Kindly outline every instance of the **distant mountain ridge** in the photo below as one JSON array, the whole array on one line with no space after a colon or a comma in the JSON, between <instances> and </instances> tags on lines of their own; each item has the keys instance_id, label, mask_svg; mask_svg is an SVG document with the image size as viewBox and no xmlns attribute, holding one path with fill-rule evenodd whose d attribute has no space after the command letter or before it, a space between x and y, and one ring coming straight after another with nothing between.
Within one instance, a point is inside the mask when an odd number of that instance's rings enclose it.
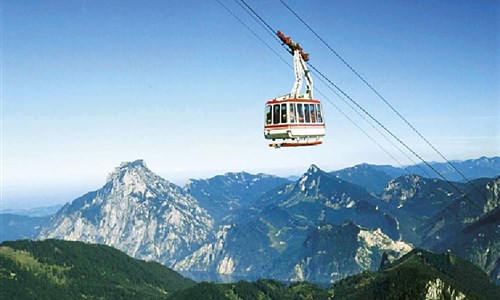
<instances>
[{"instance_id":1,"label":"distant mountain ridge","mask_svg":"<svg viewBox=\"0 0 500 300\"><path fill-rule=\"evenodd\" d=\"M445 181L407 173L391 179L396 172L394 167L382 166L383 172L372 166L366 165L348 170L342 174L328 173L313 165L294 182L266 174L228 173L204 180L192 180L182 189L150 171L142 160L121 164L109 177L105 185L99 190L88 193L62 208L41 231L39 238L59 238L111 245L135 257L158 261L191 277L228 281L270 277L286 281L310 280L316 282L331 282L362 271L376 269L383 252L391 260L398 258L416 245L432 249L450 249L475 263L490 275L493 280L498 280L498 263L495 259L499 237L496 223L484 217L498 206L495 180L486 178L472 181L485 192L492 193L492 198L486 201L487 210L479 210L472 214L452 213L454 205L459 207L462 200L469 198L481 205L482 201L469 184ZM472 233L484 235L480 240L469 234L465 239L455 240L467 227ZM378 193L366 189L379 187L388 180ZM348 182L354 178L360 179L360 184ZM467 164L483 166L485 159L480 162ZM467 251L461 251L453 245L460 245ZM487 159L491 168L495 159ZM482 251L489 251L489 256L482 255Z\"/></svg>"},{"instance_id":2,"label":"distant mountain ridge","mask_svg":"<svg viewBox=\"0 0 500 300\"><path fill-rule=\"evenodd\" d=\"M50 216L54 214L62 208L64 206L61 204L57 204L59 205L55 205L43 207L39 207L28 209L6 209L0 210L0 214L9 214L25 216L34 217L43 217Z\"/></svg>"},{"instance_id":3,"label":"distant mountain ridge","mask_svg":"<svg viewBox=\"0 0 500 300\"><path fill-rule=\"evenodd\" d=\"M477 159L471 159L462 161L456 160L450 161L451 164L470 180L482 178L492 178L500 175L500 157L484 157L484 156ZM465 179L453 168L447 163L430 162L429 164L444 176L447 180L461 182L465 182ZM425 177L426 172L427 173L431 174L432 178L438 178L436 174L426 165L423 163L413 166L409 166L408 169L411 174L416 174Z\"/></svg>"},{"instance_id":4,"label":"distant mountain ridge","mask_svg":"<svg viewBox=\"0 0 500 300\"><path fill-rule=\"evenodd\" d=\"M184 190L198 200L201 206L207 210L217 223L221 222L224 218L238 210L247 208L253 204L263 193L289 182L288 180L274 176L260 173L255 175L244 172L234 173L230 172L223 175L219 175L208 179L200 180L190 179L184 188Z\"/></svg>"},{"instance_id":5,"label":"distant mountain ridge","mask_svg":"<svg viewBox=\"0 0 500 300\"><path fill-rule=\"evenodd\" d=\"M391 179L406 175L417 175L421 177L435 179L443 180L442 177L435 173L430 167L423 163L402 167L397 167L386 165L374 165L366 163L335 171L329 172L333 175L344 180L363 186L369 191L379 195ZM500 175L500 157L483 157L461 161L457 160L450 161L450 163L464 175L469 180L481 178L493 178ZM467 182L462 176L446 162L427 162L431 167L439 172L446 179L453 182Z\"/></svg>"},{"instance_id":6,"label":"distant mountain ridge","mask_svg":"<svg viewBox=\"0 0 500 300\"><path fill-rule=\"evenodd\" d=\"M341 170L330 172L333 176L349 182L362 185L364 188L377 194L381 192L385 187L390 180L403 174L399 170L397 176L391 175L378 166L366 164L361 164L353 167L347 168Z\"/></svg>"}]
</instances>

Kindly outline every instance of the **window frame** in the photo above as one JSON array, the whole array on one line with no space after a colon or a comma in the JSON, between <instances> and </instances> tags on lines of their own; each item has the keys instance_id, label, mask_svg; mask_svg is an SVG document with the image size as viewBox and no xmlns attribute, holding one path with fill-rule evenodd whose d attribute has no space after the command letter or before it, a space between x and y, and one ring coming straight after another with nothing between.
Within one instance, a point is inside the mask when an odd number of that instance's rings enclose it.
<instances>
[{"instance_id":1,"label":"window frame","mask_svg":"<svg viewBox=\"0 0 500 300\"><path fill-rule=\"evenodd\" d=\"M280 124L280 122L279 122L281 118L280 117L280 104L274 104L273 107L273 124ZM277 111L276 109L277 107Z\"/></svg>"},{"instance_id":2,"label":"window frame","mask_svg":"<svg viewBox=\"0 0 500 300\"><path fill-rule=\"evenodd\" d=\"M304 109L305 123L311 123L311 119L309 105L308 103L304 103Z\"/></svg>"},{"instance_id":3,"label":"window frame","mask_svg":"<svg viewBox=\"0 0 500 300\"><path fill-rule=\"evenodd\" d=\"M296 123L297 118L296 113L296 103L289 103L289 117L290 123Z\"/></svg>"},{"instance_id":4,"label":"window frame","mask_svg":"<svg viewBox=\"0 0 500 300\"><path fill-rule=\"evenodd\" d=\"M266 119L266 125L271 125L273 120L272 114L273 110L272 105L268 104L267 106L266 104L266 109L265 113Z\"/></svg>"},{"instance_id":5,"label":"window frame","mask_svg":"<svg viewBox=\"0 0 500 300\"><path fill-rule=\"evenodd\" d=\"M303 104L304 103L297 103L297 108L298 120L299 122L297 123L305 123L304 111Z\"/></svg>"},{"instance_id":6,"label":"window frame","mask_svg":"<svg viewBox=\"0 0 500 300\"><path fill-rule=\"evenodd\" d=\"M282 103L284 104L281 104L280 112L280 116L281 124L287 123L288 116L287 109L287 103Z\"/></svg>"},{"instance_id":7,"label":"window frame","mask_svg":"<svg viewBox=\"0 0 500 300\"><path fill-rule=\"evenodd\" d=\"M317 103L316 105L317 109L316 108L318 119L318 123L324 123L323 117L321 104Z\"/></svg>"}]
</instances>

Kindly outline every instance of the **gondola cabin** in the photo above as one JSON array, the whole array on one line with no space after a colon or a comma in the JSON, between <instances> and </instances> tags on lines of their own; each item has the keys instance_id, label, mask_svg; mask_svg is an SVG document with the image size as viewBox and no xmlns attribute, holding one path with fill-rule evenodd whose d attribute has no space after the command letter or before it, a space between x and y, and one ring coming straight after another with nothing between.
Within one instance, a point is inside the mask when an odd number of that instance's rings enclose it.
<instances>
[{"instance_id":1,"label":"gondola cabin","mask_svg":"<svg viewBox=\"0 0 500 300\"><path fill-rule=\"evenodd\" d=\"M326 132L322 107L320 101L313 99L313 81L305 62L309 60L309 55L304 53L300 45L293 42L290 38L285 36L278 30L277 34L281 41L288 46L294 59L295 82L290 94L276 98L267 102L265 110L265 119L264 134L265 138L272 141L269 146L278 148L281 147L290 147L318 145L322 143L322 139ZM305 93L300 93L303 77L306 79L306 86Z\"/></svg>"},{"instance_id":2,"label":"gondola cabin","mask_svg":"<svg viewBox=\"0 0 500 300\"><path fill-rule=\"evenodd\" d=\"M322 143L322 138L326 132L321 103L317 100L307 99L296 99L290 98L281 99L277 98L267 102L265 110L266 114L265 119L264 134L265 138L274 141L269 146L278 147L309 146L314 145L318 145Z\"/></svg>"}]
</instances>

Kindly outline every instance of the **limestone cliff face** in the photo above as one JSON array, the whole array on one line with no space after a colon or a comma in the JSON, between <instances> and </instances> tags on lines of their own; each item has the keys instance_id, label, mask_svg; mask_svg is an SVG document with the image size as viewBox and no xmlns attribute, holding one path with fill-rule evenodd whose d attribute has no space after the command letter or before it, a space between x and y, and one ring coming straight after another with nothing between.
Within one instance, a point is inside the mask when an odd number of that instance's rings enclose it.
<instances>
[{"instance_id":1,"label":"limestone cliff face","mask_svg":"<svg viewBox=\"0 0 500 300\"><path fill-rule=\"evenodd\" d=\"M141 159L133 162L123 163L108 176L106 184L100 189L86 194L63 207L50 221L48 225L44 227L39 236L40 239L53 238L105 244L121 250L134 257L149 260L155 260L171 266L178 260L192 252L213 237L213 220L194 198L185 193L181 188L169 182L150 171Z\"/></svg>"},{"instance_id":2,"label":"limestone cliff face","mask_svg":"<svg viewBox=\"0 0 500 300\"><path fill-rule=\"evenodd\" d=\"M333 282L354 274L367 270L376 270L380 263L380 259L383 253L384 253L393 260L407 253L412 249L411 245L401 241L395 241L390 238L379 229L374 230L363 228L350 222L348 222L340 226L336 225L327 224L316 227L308 236L301 249L301 257L293 268L292 273L290 267L287 275L293 281Z\"/></svg>"},{"instance_id":3,"label":"limestone cliff face","mask_svg":"<svg viewBox=\"0 0 500 300\"><path fill-rule=\"evenodd\" d=\"M431 280L427 283L426 288L426 292L425 299L434 300L447 299L458 300L462 300L467 298L463 293L444 283L440 278L436 278L435 280Z\"/></svg>"}]
</instances>

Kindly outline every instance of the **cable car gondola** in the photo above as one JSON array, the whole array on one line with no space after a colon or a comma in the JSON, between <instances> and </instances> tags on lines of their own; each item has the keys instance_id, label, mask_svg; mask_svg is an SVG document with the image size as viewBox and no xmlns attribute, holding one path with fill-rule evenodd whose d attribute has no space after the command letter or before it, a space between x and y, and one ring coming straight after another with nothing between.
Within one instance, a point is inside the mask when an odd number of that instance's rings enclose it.
<instances>
[{"instance_id":1,"label":"cable car gondola","mask_svg":"<svg viewBox=\"0 0 500 300\"><path fill-rule=\"evenodd\" d=\"M322 144L322 139L326 132L321 101L313 99L313 81L305 62L309 60L309 55L305 53L299 44L293 42L290 38L285 36L279 30L277 34L281 41L288 46L294 60L294 68L296 80L290 94L278 97L266 102L264 134L266 139L271 140L270 147L287 147L310 146ZM306 90L304 94L300 94L303 77L306 77Z\"/></svg>"}]
</instances>

